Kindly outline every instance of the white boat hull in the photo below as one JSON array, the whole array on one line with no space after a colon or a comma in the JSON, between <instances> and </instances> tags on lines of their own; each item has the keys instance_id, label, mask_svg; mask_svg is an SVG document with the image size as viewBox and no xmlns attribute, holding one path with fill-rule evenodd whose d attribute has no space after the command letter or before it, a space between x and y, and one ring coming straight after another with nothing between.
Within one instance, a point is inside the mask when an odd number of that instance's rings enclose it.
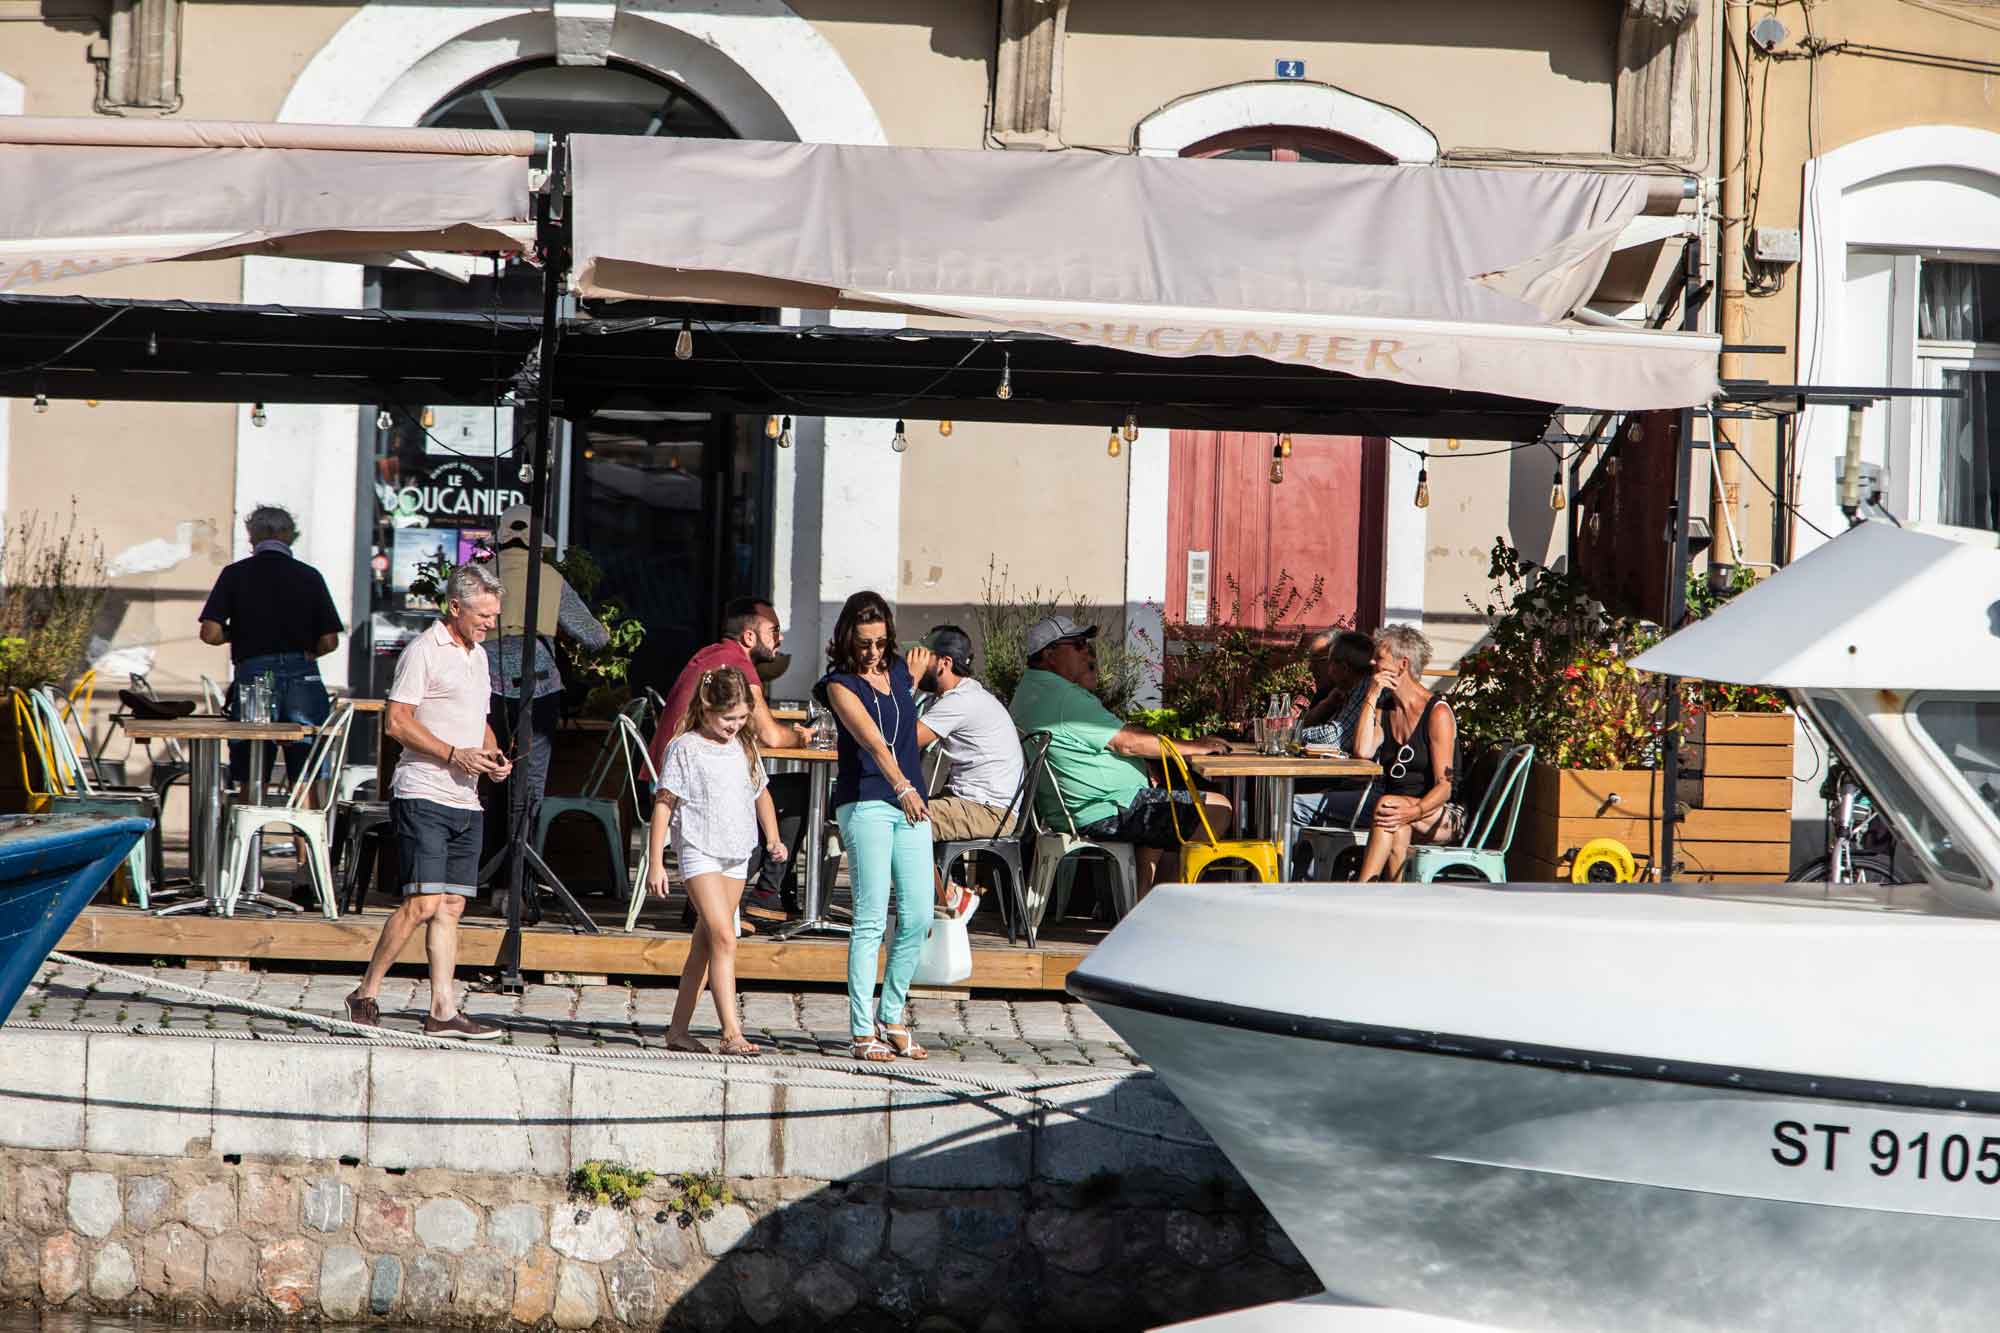
<instances>
[{"instance_id":1,"label":"white boat hull","mask_svg":"<svg viewBox=\"0 0 2000 1333\"><path fill-rule=\"evenodd\" d=\"M1626 902L1589 904L1588 896L1448 888L1359 895L1207 885L1154 894L1073 978L1072 985L1154 1067L1242 1172L1336 1299L1515 1329L1629 1330L1986 1327L2000 1315L2000 1103L1995 1057L1989 1019L2000 950L2000 925L1906 915L1626 895ZM1783 1053L1827 1049L1823 1026L1858 1001L1872 1009L1889 1040L1872 1047L1850 1028L1847 1063L1810 1067ZM1555 931L1567 941L1554 955L1530 959L1509 944ZM1772 965L1731 975L1731 949L1761 949ZM1235 922L1264 938L1264 957L1235 951ZM1584 1037L1618 1031L1638 1037L1623 1049ZM1939 1077L1911 1081L1928 1062Z\"/></svg>"}]
</instances>

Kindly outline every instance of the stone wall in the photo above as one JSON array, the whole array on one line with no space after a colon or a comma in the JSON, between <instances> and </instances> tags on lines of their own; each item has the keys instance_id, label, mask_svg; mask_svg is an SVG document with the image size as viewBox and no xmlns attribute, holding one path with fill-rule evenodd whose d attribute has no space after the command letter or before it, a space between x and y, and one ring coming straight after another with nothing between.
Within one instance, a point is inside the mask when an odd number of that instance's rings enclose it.
<instances>
[{"instance_id":1,"label":"stone wall","mask_svg":"<svg viewBox=\"0 0 2000 1333\"><path fill-rule=\"evenodd\" d=\"M1135 1329L1315 1291L1310 1270L1219 1154L1109 1130L988 1098L945 1096L856 1078L854 1089L794 1086L774 1071L736 1065L701 1083L443 1052L179 1038L0 1033L0 1300L51 1309L217 1315L234 1318L623 1329L700 1328ZM1086 1109L1181 1136L1199 1132L1155 1080L1142 1078L1069 1090ZM594 1156L661 1173L627 1209L582 1205L567 1195L566 1171ZM683 1218L669 1172L725 1182L731 1198L704 1218Z\"/></svg>"}]
</instances>

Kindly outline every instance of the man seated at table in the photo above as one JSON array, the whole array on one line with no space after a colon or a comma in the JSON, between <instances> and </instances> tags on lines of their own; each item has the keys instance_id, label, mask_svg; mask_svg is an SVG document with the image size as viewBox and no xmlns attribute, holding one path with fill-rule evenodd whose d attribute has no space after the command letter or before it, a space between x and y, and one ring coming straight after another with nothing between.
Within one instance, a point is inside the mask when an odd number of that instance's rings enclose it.
<instances>
[{"instance_id":1,"label":"man seated at table","mask_svg":"<svg viewBox=\"0 0 2000 1333\"><path fill-rule=\"evenodd\" d=\"M921 748L939 744L950 769L943 793L927 801L934 843L998 837L1014 828L1006 816L1023 777L1023 754L1018 734L1007 709L976 678L971 638L957 625L938 625L907 657L918 689L935 697L919 717L917 736Z\"/></svg>"},{"instance_id":2,"label":"man seated at table","mask_svg":"<svg viewBox=\"0 0 2000 1333\"><path fill-rule=\"evenodd\" d=\"M1046 764L1061 788L1060 800L1053 786L1042 782L1036 794L1037 813L1046 826L1065 830L1072 821L1079 835L1092 840L1134 843L1142 897L1156 883L1165 852L1179 848L1182 836L1201 837L1200 821L1188 793L1177 786L1171 800L1178 805L1179 835L1166 790L1152 785L1145 762L1162 758L1161 736L1143 727L1122 722L1097 699L1096 626L1080 626L1065 617L1051 616L1030 625L1024 641L1029 665L1015 691L1010 712L1023 734L1045 731L1051 734ZM1217 837L1225 835L1231 826L1231 805L1217 793L1201 793ZM1227 747L1222 738L1210 736L1175 744L1184 754L1218 753Z\"/></svg>"},{"instance_id":3,"label":"man seated at table","mask_svg":"<svg viewBox=\"0 0 2000 1333\"><path fill-rule=\"evenodd\" d=\"M798 748L810 746L812 734L809 727L779 721L771 714L757 668L759 663L777 660L784 638L775 608L761 599L744 596L724 606L719 641L699 649L680 672L666 696L649 750L656 773L662 769L668 744L681 729L690 702L703 673L719 667L734 667L748 683L751 705L748 725L760 748ZM771 774L768 789L775 805L781 840L789 850L786 861L773 860L760 845L751 857L751 881L743 904L769 912L799 910L795 875L788 878L787 868L796 866L810 798L810 776L804 773ZM684 911L683 923L693 926L692 905Z\"/></svg>"}]
</instances>

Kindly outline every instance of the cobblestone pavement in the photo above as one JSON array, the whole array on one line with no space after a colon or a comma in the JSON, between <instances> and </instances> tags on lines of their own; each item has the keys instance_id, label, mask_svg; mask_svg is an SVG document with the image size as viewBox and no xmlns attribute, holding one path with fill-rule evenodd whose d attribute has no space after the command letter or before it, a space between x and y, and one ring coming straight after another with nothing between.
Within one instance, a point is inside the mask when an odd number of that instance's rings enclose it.
<instances>
[{"instance_id":1,"label":"cobblestone pavement","mask_svg":"<svg viewBox=\"0 0 2000 1333\"><path fill-rule=\"evenodd\" d=\"M206 1000L51 962L45 964L10 1016L10 1021L194 1030L244 1030L283 1033L305 1025L231 1006L242 1000L344 1018L343 998L354 986L355 974L209 971L119 964L126 971L203 990ZM1139 1063L1106 1024L1081 1003L1052 999L1033 1000L912 998L910 1019L915 1032L934 1060L1130 1069ZM464 997L465 1012L504 1024L512 1045L583 1052L660 1048L677 994L671 987L530 984L519 997L473 991ZM837 991L751 991L738 995L744 1029L761 1046L786 1054L844 1056L850 1054L845 995ZM417 1032L430 1003L428 981L393 976L382 985L380 1004L385 1026ZM691 1027L696 1037L711 1041L719 1035L711 997L702 996Z\"/></svg>"}]
</instances>

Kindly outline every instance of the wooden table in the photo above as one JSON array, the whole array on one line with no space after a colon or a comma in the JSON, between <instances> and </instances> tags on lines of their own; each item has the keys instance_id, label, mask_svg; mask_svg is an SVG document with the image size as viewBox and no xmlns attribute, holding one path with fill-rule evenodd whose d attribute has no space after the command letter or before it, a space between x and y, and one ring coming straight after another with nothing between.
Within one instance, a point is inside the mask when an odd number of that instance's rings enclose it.
<instances>
[{"instance_id":1,"label":"wooden table","mask_svg":"<svg viewBox=\"0 0 2000 1333\"><path fill-rule=\"evenodd\" d=\"M346 701L356 713L376 713L385 712L388 701L385 699L336 697L336 702Z\"/></svg>"},{"instance_id":2,"label":"wooden table","mask_svg":"<svg viewBox=\"0 0 2000 1333\"><path fill-rule=\"evenodd\" d=\"M212 915L223 915L221 859L225 848L225 742L234 741L251 742L246 799L260 804L264 785L266 744L305 740L315 734L315 727L289 722L243 722L212 716L190 716L173 719L143 719L122 715L120 722L135 741L174 740L188 747L190 768L189 851L190 876L204 895L198 900L162 909L160 915L198 909ZM241 899L259 898L254 872ZM282 903L285 908L296 910L293 904Z\"/></svg>"},{"instance_id":3,"label":"wooden table","mask_svg":"<svg viewBox=\"0 0 2000 1333\"><path fill-rule=\"evenodd\" d=\"M1190 767L1197 776L1207 780L1249 780L1257 785L1265 835L1277 844L1282 878L1290 880L1293 838L1293 801L1298 778L1335 779L1380 776L1380 767L1372 761L1352 758L1324 758L1313 756L1267 756L1247 748L1215 754L1186 756Z\"/></svg>"},{"instance_id":4,"label":"wooden table","mask_svg":"<svg viewBox=\"0 0 2000 1333\"><path fill-rule=\"evenodd\" d=\"M806 820L804 862L800 875L803 911L801 920L775 933L774 939L783 940L802 934L816 932L847 934L851 927L828 918L825 913L828 885L824 882L825 824L837 756L837 751L798 747L762 748L761 755L768 761L799 763L807 768L810 778L810 793Z\"/></svg>"},{"instance_id":5,"label":"wooden table","mask_svg":"<svg viewBox=\"0 0 2000 1333\"><path fill-rule=\"evenodd\" d=\"M779 722L798 723L803 724L810 720L809 710L803 708L789 707L774 707L769 710L773 718Z\"/></svg>"}]
</instances>

